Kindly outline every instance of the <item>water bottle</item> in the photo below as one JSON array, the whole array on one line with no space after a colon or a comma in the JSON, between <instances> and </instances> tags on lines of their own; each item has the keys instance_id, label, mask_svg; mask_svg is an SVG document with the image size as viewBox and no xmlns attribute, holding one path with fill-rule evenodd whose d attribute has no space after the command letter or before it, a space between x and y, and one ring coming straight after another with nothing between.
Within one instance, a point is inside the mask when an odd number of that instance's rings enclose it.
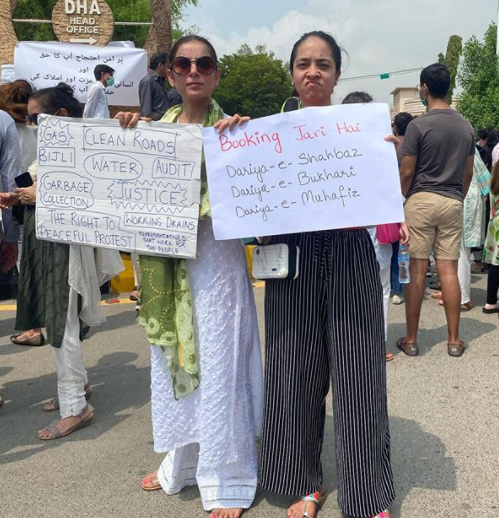
<instances>
[{"instance_id":1,"label":"water bottle","mask_svg":"<svg viewBox=\"0 0 499 518\"><path fill-rule=\"evenodd\" d=\"M409 270L410 260L409 253L406 245L400 245L398 256L399 276L399 284L408 284L410 281L410 274Z\"/></svg>"}]
</instances>

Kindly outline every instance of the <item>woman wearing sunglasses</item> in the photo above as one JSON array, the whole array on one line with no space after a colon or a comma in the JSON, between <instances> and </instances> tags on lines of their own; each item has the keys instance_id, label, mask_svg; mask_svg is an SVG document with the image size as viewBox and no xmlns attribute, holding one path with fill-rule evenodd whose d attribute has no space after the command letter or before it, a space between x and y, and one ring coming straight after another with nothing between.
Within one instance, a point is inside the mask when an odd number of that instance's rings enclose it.
<instances>
[{"instance_id":1,"label":"woman wearing sunglasses","mask_svg":"<svg viewBox=\"0 0 499 518\"><path fill-rule=\"evenodd\" d=\"M141 267L143 274L141 305L138 322L145 327L151 347L151 378L154 448L156 452L169 452L158 470L142 479L142 488L147 491L162 489L169 495L177 493L188 485L198 485L204 509L211 512L210 517L236 518L253 503L257 482L257 461L255 437L260 429L262 401L262 373L256 313L251 285L247 271L244 248L240 240L214 241L205 168L203 162L197 260L141 256ZM198 36L186 36L177 41L171 52L171 64L168 76L170 84L177 89L184 103L173 107L162 117L162 122L200 124L211 127L225 115L212 96L220 78L215 50L207 40ZM138 119L138 114L117 114L123 126L132 127Z\"/></svg>"}]
</instances>

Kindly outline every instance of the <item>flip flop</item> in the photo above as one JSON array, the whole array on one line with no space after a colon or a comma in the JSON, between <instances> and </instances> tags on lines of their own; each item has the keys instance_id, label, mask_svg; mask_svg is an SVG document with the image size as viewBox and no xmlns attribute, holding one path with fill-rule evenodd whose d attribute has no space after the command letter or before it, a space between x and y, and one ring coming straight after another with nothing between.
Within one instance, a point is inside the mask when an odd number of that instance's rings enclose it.
<instances>
[{"instance_id":1,"label":"flip flop","mask_svg":"<svg viewBox=\"0 0 499 518\"><path fill-rule=\"evenodd\" d=\"M60 408L59 400L57 396L51 399L46 403L42 407L45 412L49 412L57 410ZM88 401L91 397L93 390L92 386L90 384L86 384L84 388L85 392L85 399Z\"/></svg>"},{"instance_id":2,"label":"flip flop","mask_svg":"<svg viewBox=\"0 0 499 518\"><path fill-rule=\"evenodd\" d=\"M141 481L141 486L144 491L154 491L162 489L161 483L160 485L157 475L157 471L156 474L153 478L148 478L148 476L144 477ZM148 482L152 485L145 485L146 482ZM151 474L148 475L152 475L152 472Z\"/></svg>"},{"instance_id":3,"label":"flip flop","mask_svg":"<svg viewBox=\"0 0 499 518\"><path fill-rule=\"evenodd\" d=\"M462 356L465 351L465 345L463 341L461 340L458 344L454 344L448 343L447 345L449 357L450 356L454 357L458 357Z\"/></svg>"},{"instance_id":4,"label":"flip flop","mask_svg":"<svg viewBox=\"0 0 499 518\"><path fill-rule=\"evenodd\" d=\"M90 425L92 421L94 414L93 409L90 405L86 405L82 412L77 416L81 420L64 433L57 429L55 425L63 419L57 419L51 423L41 431L46 430L52 435L48 437L40 436L40 432L37 437L41 440L53 440L65 437L73 432L86 427ZM83 419L83 415L88 412L88 413Z\"/></svg>"},{"instance_id":5,"label":"flip flop","mask_svg":"<svg viewBox=\"0 0 499 518\"><path fill-rule=\"evenodd\" d=\"M386 362L388 362L394 360L395 357L393 353L389 352L386 352L385 354L385 358Z\"/></svg>"},{"instance_id":6,"label":"flip flop","mask_svg":"<svg viewBox=\"0 0 499 518\"><path fill-rule=\"evenodd\" d=\"M495 308L490 308L482 307L482 312L486 314L488 314L499 313L499 307L497 306L493 307Z\"/></svg>"},{"instance_id":7,"label":"flip flop","mask_svg":"<svg viewBox=\"0 0 499 518\"><path fill-rule=\"evenodd\" d=\"M419 350L417 344L418 343L407 343L406 341L406 337L400 337L396 342L397 347L408 356L416 356L419 354Z\"/></svg>"}]
</instances>

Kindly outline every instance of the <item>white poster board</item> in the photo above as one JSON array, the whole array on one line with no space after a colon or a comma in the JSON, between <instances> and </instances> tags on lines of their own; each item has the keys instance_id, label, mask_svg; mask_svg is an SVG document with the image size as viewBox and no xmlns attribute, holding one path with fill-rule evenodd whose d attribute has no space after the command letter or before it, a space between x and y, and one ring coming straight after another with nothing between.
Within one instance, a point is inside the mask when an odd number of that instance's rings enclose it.
<instances>
[{"instance_id":1,"label":"white poster board","mask_svg":"<svg viewBox=\"0 0 499 518\"><path fill-rule=\"evenodd\" d=\"M343 105L320 108L309 108L254 120L220 136L213 128L203 128L203 136L215 236L218 240L342 228L367 226L404 221L401 190L396 156L394 145L383 139L391 133L388 105L371 103L366 105Z\"/></svg>"},{"instance_id":2,"label":"white poster board","mask_svg":"<svg viewBox=\"0 0 499 518\"><path fill-rule=\"evenodd\" d=\"M147 74L147 52L143 49L114 46L98 47L82 44L70 44L55 42L20 42L16 47L14 56L15 78L28 80L38 89L54 86L63 81L73 88L76 97L82 104L86 102L88 89L96 80L93 72L96 65L101 64L106 64L115 70L115 85L106 89L109 105L130 106L139 106L138 88L140 80Z\"/></svg>"},{"instance_id":3,"label":"white poster board","mask_svg":"<svg viewBox=\"0 0 499 518\"><path fill-rule=\"evenodd\" d=\"M192 258L196 256L197 231L199 210L202 140L200 126L157 123L140 123L136 128L123 130L115 120L93 119L73 119L42 115L39 119L38 140L38 172L36 214L36 238L52 241L81 244L128 251L137 251L142 254Z\"/></svg>"},{"instance_id":4,"label":"white poster board","mask_svg":"<svg viewBox=\"0 0 499 518\"><path fill-rule=\"evenodd\" d=\"M12 64L3 64L0 68L1 69L0 74L0 84L4 84L10 82L12 82L15 78L14 69L14 65Z\"/></svg>"}]
</instances>

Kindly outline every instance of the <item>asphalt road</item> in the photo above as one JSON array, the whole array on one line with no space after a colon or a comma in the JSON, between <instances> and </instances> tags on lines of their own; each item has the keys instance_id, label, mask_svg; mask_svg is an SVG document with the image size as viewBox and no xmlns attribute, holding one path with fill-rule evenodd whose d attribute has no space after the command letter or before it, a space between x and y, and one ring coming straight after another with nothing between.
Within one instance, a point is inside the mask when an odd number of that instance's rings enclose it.
<instances>
[{"instance_id":1,"label":"asphalt road","mask_svg":"<svg viewBox=\"0 0 499 518\"><path fill-rule=\"evenodd\" d=\"M163 517L187 518L207 516L202 509L197 488L188 488L179 495L170 497L161 492L146 493L140 489L140 477L158 466L163 457L153 452L150 416L149 349L142 330L135 322L134 305L123 303L104 308L109 320L84 343L85 361L94 390L91 401L96 413L93 425L59 441L40 442L35 433L54 417L41 411L41 403L55 394L56 383L50 347L29 348L12 345L8 338L13 332L15 312L6 305L0 306L0 391L7 402L0 411L0 518L119 517ZM499 518L499 339L497 315L484 315L479 308L485 300L486 276L472 275L472 300L478 307L462 315L462 336L470 347L461 359L450 358L446 353L444 312L432 299L426 298L423 308L419 341L421 355L412 359L397 351L394 342L404 332L404 306L390 306L388 349L395 353L396 359L388 364L389 397L392 443L392 459L398 497L391 510L393 518L461 518L466 517ZM329 404L323 463L329 495L319 517L338 518L342 516L337 507L331 408ZM259 490L254 506L245 514L248 518L285 517L290 500ZM255 288L261 319L264 288Z\"/></svg>"}]
</instances>

